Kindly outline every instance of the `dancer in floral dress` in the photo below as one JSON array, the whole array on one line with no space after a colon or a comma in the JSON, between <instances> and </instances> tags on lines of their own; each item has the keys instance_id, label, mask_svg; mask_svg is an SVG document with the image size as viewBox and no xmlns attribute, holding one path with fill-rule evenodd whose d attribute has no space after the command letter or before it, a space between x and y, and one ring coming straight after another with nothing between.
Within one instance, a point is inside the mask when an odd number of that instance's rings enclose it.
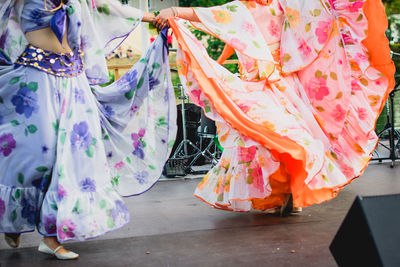
<instances>
[{"instance_id":1,"label":"dancer in floral dress","mask_svg":"<svg viewBox=\"0 0 400 267\"><path fill-rule=\"evenodd\" d=\"M19 245L19 233L32 231L36 228L45 237L38 249L62 259L73 259L79 256L60 247L58 241L83 240L97 237L123 226L130 221L128 210L121 197L141 194L150 188L160 177L164 163L168 158L176 133L176 109L174 94L170 80L165 33L157 39L139 62L119 80L109 86L101 87L97 85L109 81L105 57L115 49L141 21L151 22L155 16L121 4L116 0L96 0L92 1L68 0L1 0L0 15L0 232L4 232L8 243L15 248Z\"/></svg>"},{"instance_id":2,"label":"dancer in floral dress","mask_svg":"<svg viewBox=\"0 0 400 267\"><path fill-rule=\"evenodd\" d=\"M197 188L194 195L216 208L235 211L264 210L282 207L291 202L296 207L303 207L329 200L335 197L342 188L361 175L367 166L378 140L374 130L376 121L394 84L393 79L394 69L385 33L387 22L383 6L380 0L329 0L325 1L309 0L258 0L254 1L233 1L221 6L206 8L171 8L161 11L156 20L158 28L171 26L180 46L178 58L180 78L193 102L202 107L206 115L217 123L219 140L224 149L220 162L204 178ZM221 39L228 45L222 59L236 52L240 62L240 77L235 76L209 57L204 47L192 34L183 19L190 20L192 26ZM289 212L290 208L281 211Z\"/></svg>"}]
</instances>

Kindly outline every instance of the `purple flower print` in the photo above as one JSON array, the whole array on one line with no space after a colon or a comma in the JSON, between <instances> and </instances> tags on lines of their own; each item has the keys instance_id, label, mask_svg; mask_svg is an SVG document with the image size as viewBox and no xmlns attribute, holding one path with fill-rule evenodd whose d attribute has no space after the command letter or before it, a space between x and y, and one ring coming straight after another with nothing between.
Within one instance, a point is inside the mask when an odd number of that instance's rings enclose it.
<instances>
[{"instance_id":1,"label":"purple flower print","mask_svg":"<svg viewBox=\"0 0 400 267\"><path fill-rule=\"evenodd\" d=\"M121 215L125 216L128 215L128 210L126 206L121 200L117 200L116 202L115 200L115 206L111 211L110 215L114 220L114 221Z\"/></svg>"},{"instance_id":2,"label":"purple flower print","mask_svg":"<svg viewBox=\"0 0 400 267\"><path fill-rule=\"evenodd\" d=\"M138 73L136 69L125 74L122 78L117 81L121 93L126 93L128 92L136 89L137 81L138 83L137 76Z\"/></svg>"},{"instance_id":3,"label":"purple flower print","mask_svg":"<svg viewBox=\"0 0 400 267\"><path fill-rule=\"evenodd\" d=\"M146 132L144 128L140 129L138 133L135 133L131 134L131 138L133 141L134 150L133 153L135 155L141 159L144 159L145 156L144 151L144 146L142 138L143 138Z\"/></svg>"},{"instance_id":4,"label":"purple flower print","mask_svg":"<svg viewBox=\"0 0 400 267\"><path fill-rule=\"evenodd\" d=\"M125 164L123 161L119 161L121 162L116 163L114 166L115 169L120 170L123 168L124 168Z\"/></svg>"},{"instance_id":5,"label":"purple flower print","mask_svg":"<svg viewBox=\"0 0 400 267\"><path fill-rule=\"evenodd\" d=\"M111 106L106 106L108 105L104 106L103 105L102 109L104 116L108 119L110 119L115 113L112 108Z\"/></svg>"},{"instance_id":6,"label":"purple flower print","mask_svg":"<svg viewBox=\"0 0 400 267\"><path fill-rule=\"evenodd\" d=\"M56 229L56 217L55 219L54 215L50 214L49 216L45 216L44 221L44 227L48 235L49 234L55 234L57 232Z\"/></svg>"},{"instance_id":7,"label":"purple flower print","mask_svg":"<svg viewBox=\"0 0 400 267\"><path fill-rule=\"evenodd\" d=\"M160 81L152 76L150 76L149 79L149 89L150 91L156 86L160 84Z\"/></svg>"},{"instance_id":8,"label":"purple flower print","mask_svg":"<svg viewBox=\"0 0 400 267\"><path fill-rule=\"evenodd\" d=\"M42 178L34 179L36 180L32 181L32 185L38 189L42 191L45 191L48 185L49 180L45 177L40 177Z\"/></svg>"},{"instance_id":9,"label":"purple flower print","mask_svg":"<svg viewBox=\"0 0 400 267\"><path fill-rule=\"evenodd\" d=\"M126 73L123 77L123 81L125 81L125 82L130 84L132 88L133 87L136 87L137 83L137 74L138 74L137 70L133 70L133 71Z\"/></svg>"},{"instance_id":10,"label":"purple flower print","mask_svg":"<svg viewBox=\"0 0 400 267\"><path fill-rule=\"evenodd\" d=\"M58 187L58 199L61 200L66 196L67 196L67 192L62 185L59 184Z\"/></svg>"},{"instance_id":11,"label":"purple flower print","mask_svg":"<svg viewBox=\"0 0 400 267\"><path fill-rule=\"evenodd\" d=\"M138 157L143 160L145 156L145 154L143 149L143 145L140 141L137 147L136 147L132 153L134 155Z\"/></svg>"},{"instance_id":12,"label":"purple flower print","mask_svg":"<svg viewBox=\"0 0 400 267\"><path fill-rule=\"evenodd\" d=\"M139 171L134 174L134 178L140 183L138 184L143 184L147 183L147 179L149 175L150 174L146 171Z\"/></svg>"},{"instance_id":13,"label":"purple flower print","mask_svg":"<svg viewBox=\"0 0 400 267\"><path fill-rule=\"evenodd\" d=\"M80 184L80 190L84 192L96 192L96 184L94 180L87 177L87 178L83 180Z\"/></svg>"},{"instance_id":14,"label":"purple flower print","mask_svg":"<svg viewBox=\"0 0 400 267\"><path fill-rule=\"evenodd\" d=\"M49 148L45 145L43 145L42 148L42 153L45 154L49 151Z\"/></svg>"},{"instance_id":15,"label":"purple flower print","mask_svg":"<svg viewBox=\"0 0 400 267\"><path fill-rule=\"evenodd\" d=\"M34 204L29 200L24 198L21 203L23 207L22 210L21 214L22 218L23 218L27 219L28 223L32 225L36 223L36 209Z\"/></svg>"},{"instance_id":16,"label":"purple flower print","mask_svg":"<svg viewBox=\"0 0 400 267\"><path fill-rule=\"evenodd\" d=\"M16 112L19 114L24 114L26 118L27 118L31 117L32 113L38 111L39 107L37 104L38 96L34 91L29 90L27 86L20 88L16 95L13 96L11 100L12 104L16 107Z\"/></svg>"},{"instance_id":17,"label":"purple flower print","mask_svg":"<svg viewBox=\"0 0 400 267\"><path fill-rule=\"evenodd\" d=\"M4 199L3 201L0 197L0 221L1 221L6 210L5 204Z\"/></svg>"},{"instance_id":18,"label":"purple flower print","mask_svg":"<svg viewBox=\"0 0 400 267\"><path fill-rule=\"evenodd\" d=\"M86 70L86 72L87 76L91 78L94 77L92 78L100 77L104 76L103 70L101 66L96 64L97 65L95 65L91 68Z\"/></svg>"},{"instance_id":19,"label":"purple flower print","mask_svg":"<svg viewBox=\"0 0 400 267\"><path fill-rule=\"evenodd\" d=\"M88 125L85 121L75 124L74 124L70 139L72 150L74 151L77 147L86 151L91 144L92 142L92 137L89 131L88 130Z\"/></svg>"},{"instance_id":20,"label":"purple flower print","mask_svg":"<svg viewBox=\"0 0 400 267\"><path fill-rule=\"evenodd\" d=\"M81 50L87 49L91 47L92 46L90 41L90 37L87 35L83 36L81 36Z\"/></svg>"},{"instance_id":21,"label":"purple flower print","mask_svg":"<svg viewBox=\"0 0 400 267\"><path fill-rule=\"evenodd\" d=\"M7 133L0 136L0 154L2 154L6 157L10 155L13 149L16 148L16 142L11 133L9 134L8 135Z\"/></svg>"},{"instance_id":22,"label":"purple flower print","mask_svg":"<svg viewBox=\"0 0 400 267\"><path fill-rule=\"evenodd\" d=\"M61 90L56 89L54 95L55 93L56 102L59 103L61 102L62 95L60 91Z\"/></svg>"},{"instance_id":23,"label":"purple flower print","mask_svg":"<svg viewBox=\"0 0 400 267\"><path fill-rule=\"evenodd\" d=\"M163 99L165 103L166 101L166 104L169 100L169 93L167 89L165 92L164 98Z\"/></svg>"},{"instance_id":24,"label":"purple flower print","mask_svg":"<svg viewBox=\"0 0 400 267\"><path fill-rule=\"evenodd\" d=\"M84 91L81 89L75 88L74 96L75 100L75 103L79 103L78 102L82 104L86 104L85 103Z\"/></svg>"},{"instance_id":25,"label":"purple flower print","mask_svg":"<svg viewBox=\"0 0 400 267\"><path fill-rule=\"evenodd\" d=\"M72 238L76 236L75 235L73 232L75 230L76 226L71 220L64 220L58 229L58 236L60 240L64 240L68 238Z\"/></svg>"},{"instance_id":26,"label":"purple flower print","mask_svg":"<svg viewBox=\"0 0 400 267\"><path fill-rule=\"evenodd\" d=\"M48 15L45 12L38 8L34 8L30 13L30 18L34 21L36 25L41 26L44 24L43 18Z\"/></svg>"},{"instance_id":27,"label":"purple flower print","mask_svg":"<svg viewBox=\"0 0 400 267\"><path fill-rule=\"evenodd\" d=\"M135 149L138 145L139 146L140 141L139 140L140 138L138 134L137 133L133 133L132 135L131 133L131 138L133 141L133 145Z\"/></svg>"},{"instance_id":28,"label":"purple flower print","mask_svg":"<svg viewBox=\"0 0 400 267\"><path fill-rule=\"evenodd\" d=\"M0 48L3 49L5 48L5 44L8 36L8 30L6 30L0 37ZM10 10L11 12L11 9Z\"/></svg>"}]
</instances>

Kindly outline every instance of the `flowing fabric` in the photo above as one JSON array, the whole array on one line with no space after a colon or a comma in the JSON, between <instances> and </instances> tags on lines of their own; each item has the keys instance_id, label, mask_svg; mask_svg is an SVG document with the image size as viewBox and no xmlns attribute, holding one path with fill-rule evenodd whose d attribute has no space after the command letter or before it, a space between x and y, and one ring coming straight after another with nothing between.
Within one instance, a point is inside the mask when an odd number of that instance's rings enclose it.
<instances>
[{"instance_id":1,"label":"flowing fabric","mask_svg":"<svg viewBox=\"0 0 400 267\"><path fill-rule=\"evenodd\" d=\"M219 140L224 149L220 162L204 178L197 188L194 195L217 208L238 211L248 211L253 208L263 210L280 206L285 196L291 192L295 206L302 207L332 199L347 184L362 174L370 159L378 140L374 130L376 121L393 86L394 67L390 57L387 40L384 34L387 24L382 2L374 0L363 1L333 0L324 2L305 0L275 0L262 5L254 1L233 1L222 6L193 9L201 21L193 26L221 39L235 49L240 62L240 78L235 76L209 57L205 49L180 19L170 21L180 47L178 63L180 76L193 102L202 107L206 115L217 122ZM374 26L369 26L368 22L372 17ZM382 49L376 49L377 43L381 43Z\"/></svg>"},{"instance_id":2,"label":"flowing fabric","mask_svg":"<svg viewBox=\"0 0 400 267\"><path fill-rule=\"evenodd\" d=\"M68 28L68 42L74 51L80 50L84 52L85 72L91 84L99 84L108 82L109 78L105 57L118 47L121 42L139 25L143 16L142 11L129 6L121 5L119 1L113 0L94 0L95 8L88 1L72 0L68 0L63 7L64 10L68 10L68 18L70 22ZM8 58L10 62L14 62L21 54L24 50L27 44L26 39L20 25L21 15L23 12L24 0L3 0L0 9L0 48L3 53L0 53L0 63L2 57ZM42 2L44 0L32 0Z\"/></svg>"},{"instance_id":3,"label":"flowing fabric","mask_svg":"<svg viewBox=\"0 0 400 267\"><path fill-rule=\"evenodd\" d=\"M26 41L22 38L20 43L15 43L15 32L7 32L6 28L19 29L16 20L2 21L3 37L2 62L0 66L0 232L13 233L32 231L37 227L40 233L47 236L57 236L59 241L82 240L97 237L122 226L129 221L129 214L121 196L130 196L140 194L150 189L160 177L164 163L168 158L176 135L176 109L174 93L169 74L168 54L165 33L159 36L140 61L120 79L107 87L93 85L105 77L102 71L107 44L113 38L127 34L135 28L137 20L141 20L141 13L134 19L135 23L127 23L125 17L111 17L115 13L111 7L119 1L111 1L103 5L96 1L98 13L84 1L69 1L68 4L91 16L82 16L82 47L85 54L81 59L82 52L59 54L28 45L18 57L13 57ZM1 19L17 10L18 5L8 1L11 12L1 9ZM100 50L91 51L99 46L105 46ZM85 36L94 37L85 42ZM110 9L105 13L105 5ZM99 69L95 74L93 68Z\"/></svg>"}]
</instances>

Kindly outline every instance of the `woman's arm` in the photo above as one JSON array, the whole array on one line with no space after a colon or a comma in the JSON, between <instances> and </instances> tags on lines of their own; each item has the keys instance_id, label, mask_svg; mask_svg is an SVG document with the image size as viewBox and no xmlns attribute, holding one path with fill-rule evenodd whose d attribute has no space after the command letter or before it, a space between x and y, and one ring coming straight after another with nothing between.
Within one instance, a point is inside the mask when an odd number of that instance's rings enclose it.
<instances>
[{"instance_id":1,"label":"woman's arm","mask_svg":"<svg viewBox=\"0 0 400 267\"><path fill-rule=\"evenodd\" d=\"M198 17L194 11L193 8L187 7L172 7L170 8L164 9L160 11L160 12L153 22L154 25L160 30L164 28L168 27L168 19L170 18L177 17L194 22L200 22L199 18Z\"/></svg>"}]
</instances>

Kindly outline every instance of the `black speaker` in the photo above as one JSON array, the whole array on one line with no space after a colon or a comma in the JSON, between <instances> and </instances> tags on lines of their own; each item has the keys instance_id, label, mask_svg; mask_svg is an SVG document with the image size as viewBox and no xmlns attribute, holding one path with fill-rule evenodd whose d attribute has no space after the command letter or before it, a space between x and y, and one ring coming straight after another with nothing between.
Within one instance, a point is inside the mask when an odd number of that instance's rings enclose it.
<instances>
[{"instance_id":1,"label":"black speaker","mask_svg":"<svg viewBox=\"0 0 400 267\"><path fill-rule=\"evenodd\" d=\"M330 250L336 261L339 266L364 267L376 267L383 266L387 267L396 266L400 266L400 194L392 195L364 197L358 196L355 200L332 242L330 246Z\"/></svg>"}]
</instances>

